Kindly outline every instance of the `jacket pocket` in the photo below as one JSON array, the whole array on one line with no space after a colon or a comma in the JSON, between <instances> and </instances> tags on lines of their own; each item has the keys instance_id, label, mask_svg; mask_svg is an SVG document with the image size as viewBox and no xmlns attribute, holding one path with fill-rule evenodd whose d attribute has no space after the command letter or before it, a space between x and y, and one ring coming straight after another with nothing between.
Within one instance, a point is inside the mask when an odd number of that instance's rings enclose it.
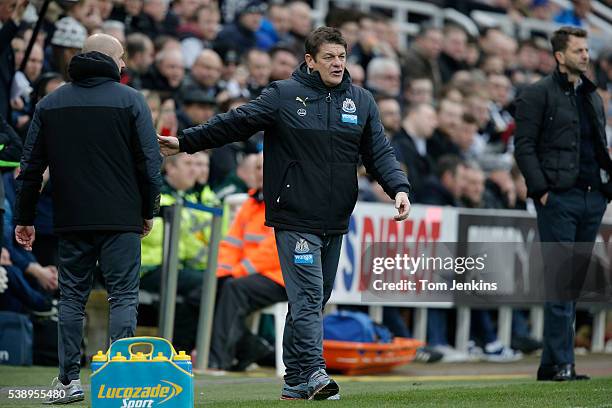
<instances>
[{"instance_id":1,"label":"jacket pocket","mask_svg":"<svg viewBox=\"0 0 612 408\"><path fill-rule=\"evenodd\" d=\"M287 166L280 185L278 191L276 202L278 208L292 214L296 219L309 220L321 220L324 216L324 212L325 204L328 200L328 193L329 189L328 185L329 174L327 174L327 166L304 161L290 161Z\"/></svg>"}]
</instances>

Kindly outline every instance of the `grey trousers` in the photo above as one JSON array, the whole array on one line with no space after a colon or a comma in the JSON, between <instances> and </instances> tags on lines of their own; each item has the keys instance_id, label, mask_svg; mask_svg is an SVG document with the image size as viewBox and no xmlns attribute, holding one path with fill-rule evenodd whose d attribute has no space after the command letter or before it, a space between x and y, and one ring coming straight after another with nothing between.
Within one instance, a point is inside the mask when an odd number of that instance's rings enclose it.
<instances>
[{"instance_id":1,"label":"grey trousers","mask_svg":"<svg viewBox=\"0 0 612 408\"><path fill-rule=\"evenodd\" d=\"M275 230L277 247L288 299L289 306L285 324L283 344L283 360L286 367L285 382L290 385L296 385L306 381L311 374L321 368L326 368L323 356L323 328L322 315L323 309L331 294L337 270L342 242L342 235L323 236L286 230Z\"/></svg>"},{"instance_id":2,"label":"grey trousers","mask_svg":"<svg viewBox=\"0 0 612 408\"><path fill-rule=\"evenodd\" d=\"M60 238L58 247L59 267L59 288L60 292L59 309L59 379L65 382L79 379L80 363L80 347L83 336L83 323L85 307L93 284L93 273L97 263L105 280L110 306L110 319L109 326L111 342L121 338L134 336L136 330L141 250L139 233L129 232L116 232L88 231L68 234L63 234Z\"/></svg>"}]
</instances>

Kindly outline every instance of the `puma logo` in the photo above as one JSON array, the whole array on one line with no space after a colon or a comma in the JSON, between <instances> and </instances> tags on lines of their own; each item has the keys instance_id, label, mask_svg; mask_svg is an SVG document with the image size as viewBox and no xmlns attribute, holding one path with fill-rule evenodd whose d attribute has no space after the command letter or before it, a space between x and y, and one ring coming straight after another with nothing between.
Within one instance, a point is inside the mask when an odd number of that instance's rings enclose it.
<instances>
[{"instance_id":1,"label":"puma logo","mask_svg":"<svg viewBox=\"0 0 612 408\"><path fill-rule=\"evenodd\" d=\"M296 97L296 101L301 102L304 106L305 108L306 106L306 102L309 98L307 97L303 99L299 97Z\"/></svg>"}]
</instances>

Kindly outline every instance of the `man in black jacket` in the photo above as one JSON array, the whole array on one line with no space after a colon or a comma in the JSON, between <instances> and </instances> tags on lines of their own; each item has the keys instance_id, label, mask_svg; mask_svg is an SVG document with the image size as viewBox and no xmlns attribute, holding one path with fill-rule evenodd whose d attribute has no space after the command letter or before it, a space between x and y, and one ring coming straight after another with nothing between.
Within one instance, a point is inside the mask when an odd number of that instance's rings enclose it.
<instances>
[{"instance_id":1,"label":"man in black jacket","mask_svg":"<svg viewBox=\"0 0 612 408\"><path fill-rule=\"evenodd\" d=\"M49 403L67 403L84 399L79 379L79 349L82 339L84 309L91 289L93 271L98 263L105 280L110 304L110 341L135 335L140 263L140 236L148 234L159 207L160 172L161 158L150 113L143 95L119 82L123 51L120 43L113 37L97 33L86 40L82 54L75 56L70 63L69 73L74 82L62 86L42 100L37 106L26 141L17 183L17 195L15 207L15 233L18 243L30 250L35 237L33 222L44 169L49 166L53 187L54 227L59 236L59 351L60 373L53 383L53 389L63 391L58 399L50 399Z\"/></svg>"},{"instance_id":2,"label":"man in black jacket","mask_svg":"<svg viewBox=\"0 0 612 408\"><path fill-rule=\"evenodd\" d=\"M266 225L274 227L282 270L289 301L289 308L284 335L283 358L287 368L282 399L324 399L335 396L340 388L326 373L322 352L322 310L331 294L339 258L343 234L347 232L349 220L357 198L357 168L359 155L369 173L378 181L389 196L394 198L398 214L395 219L399 221L407 217L410 204L408 200L409 184L405 175L400 169L385 135L373 97L368 91L352 85L349 74L345 70L347 44L337 29L322 27L312 32L306 42L305 62L293 74L291 79L275 82L255 100L225 114L216 116L204 125L185 130L178 138L158 136L164 155L172 155L181 151L192 152L220 146L233 141L246 140L257 131L264 130L264 197L266 205Z\"/></svg>"},{"instance_id":3,"label":"man in black jacket","mask_svg":"<svg viewBox=\"0 0 612 408\"><path fill-rule=\"evenodd\" d=\"M582 261L591 255L582 253L595 240L609 197L607 180L612 169L612 163L607 151L604 108L595 86L585 75L589 62L586 31L578 28L563 27L554 33L551 42L558 66L555 72L523 90L517 99L515 156L520 169L525 177L529 194L536 203L538 225L547 272L554 274L547 277L547 286L555 292L547 295L544 314L544 346L537 380L565 381L588 378L576 374L574 368L574 339L575 301L580 290L585 272ZM572 254L572 259L565 259L566 254Z\"/></svg>"}]
</instances>

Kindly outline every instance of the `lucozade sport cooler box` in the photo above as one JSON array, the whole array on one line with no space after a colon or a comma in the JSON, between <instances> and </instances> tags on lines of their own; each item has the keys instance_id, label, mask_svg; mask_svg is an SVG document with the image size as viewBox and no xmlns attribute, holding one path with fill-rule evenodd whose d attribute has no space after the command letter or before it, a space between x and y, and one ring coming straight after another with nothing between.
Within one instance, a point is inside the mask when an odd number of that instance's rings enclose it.
<instances>
[{"instance_id":1,"label":"lucozade sport cooler box","mask_svg":"<svg viewBox=\"0 0 612 408\"><path fill-rule=\"evenodd\" d=\"M99 351L92 361L91 388L91 398L92 408L129 408L152 407L175 408L190 408L194 406L193 376L191 370L191 361L190 356L181 351L178 355L172 346L166 339L153 337L135 337L122 339L114 342L110 347L106 354ZM143 348L147 351L135 351Z\"/></svg>"}]
</instances>

